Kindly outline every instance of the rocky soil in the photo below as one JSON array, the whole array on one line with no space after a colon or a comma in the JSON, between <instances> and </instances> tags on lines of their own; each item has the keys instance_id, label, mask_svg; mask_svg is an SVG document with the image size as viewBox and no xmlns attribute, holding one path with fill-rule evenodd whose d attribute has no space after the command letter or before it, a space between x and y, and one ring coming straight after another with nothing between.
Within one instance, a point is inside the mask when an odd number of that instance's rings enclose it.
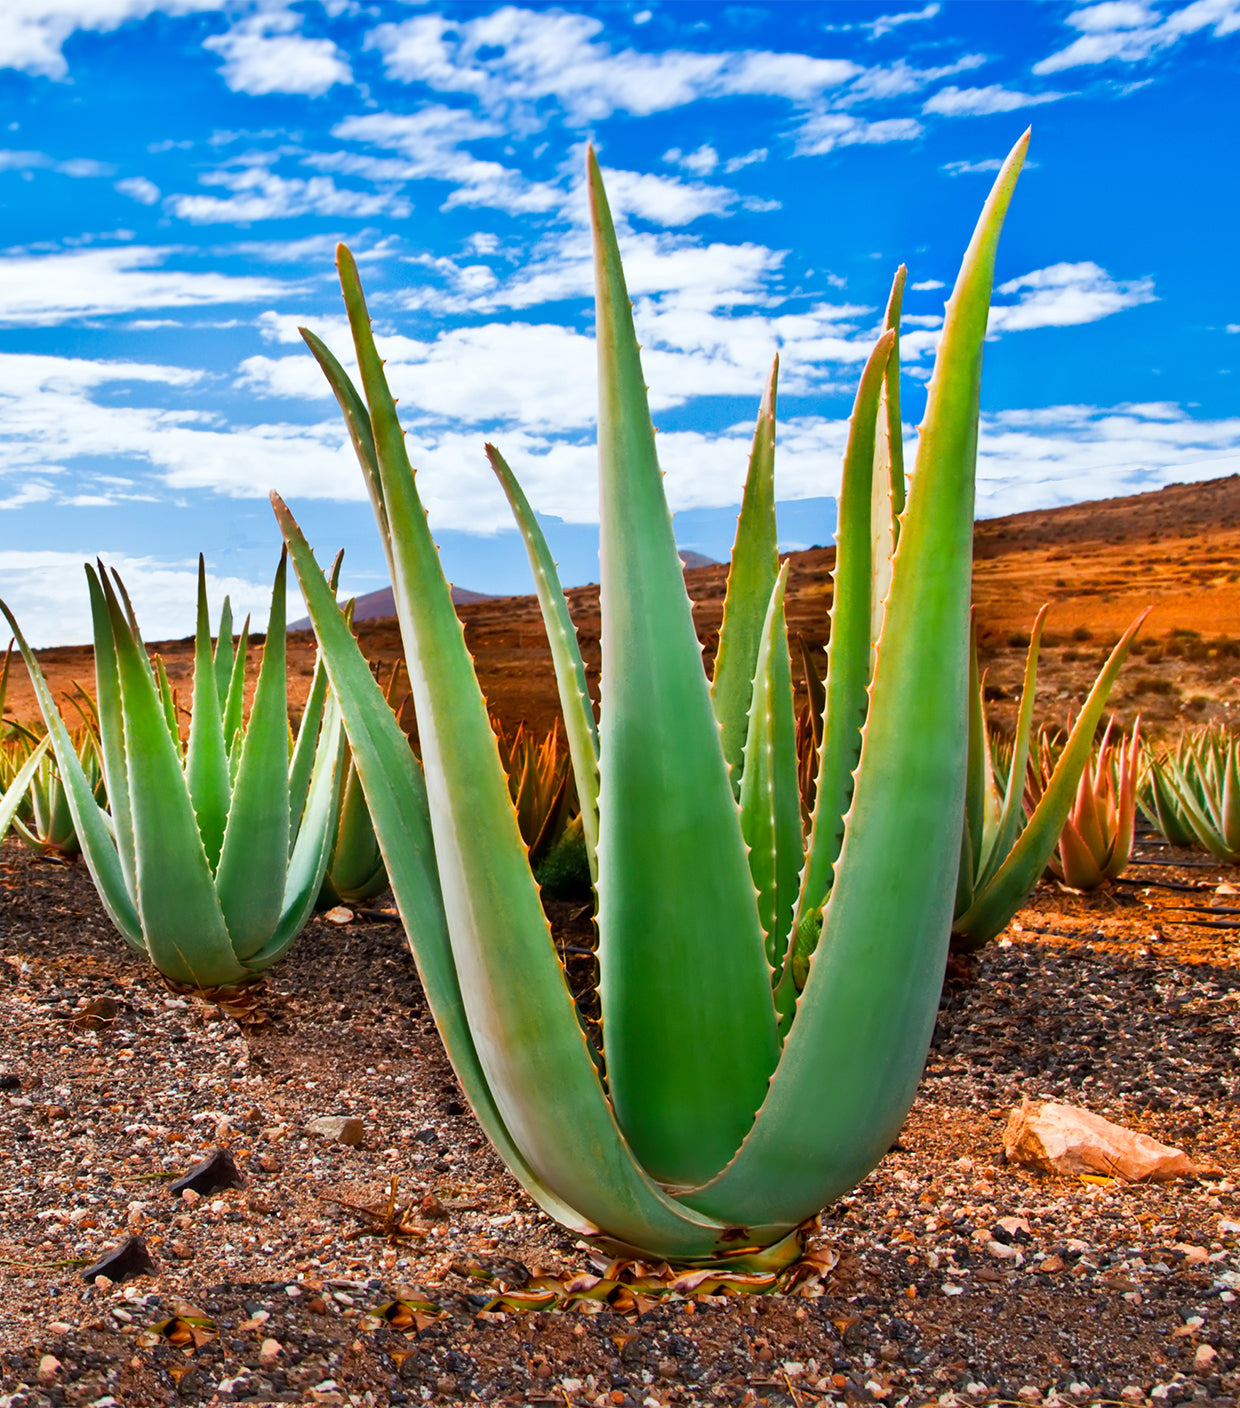
<instances>
[{"instance_id":1,"label":"rocky soil","mask_svg":"<svg viewBox=\"0 0 1240 1408\"><path fill-rule=\"evenodd\" d=\"M924 1084L899 1142L861 1188L822 1214L805 1265L770 1294L656 1274L629 1286L530 1204L489 1151L447 1067L399 927L384 915L313 924L273 975L273 1020L247 1032L212 1008L172 996L112 932L83 870L40 862L9 840L0 853L0 1395L3 1408L230 1403L783 1404L1233 1404L1240 1400L1240 1166L1236 874L1149 846L1131 881L1090 899L1044 884L1003 939L949 979ZM1001 1132L1023 1095L1068 1100L1184 1148L1223 1175L1156 1185L1041 1175L1004 1162ZM175 1194L173 1182L219 1148L227 1151L243 1186ZM140 1275L88 1282L82 1274L134 1236L151 1259ZM334 1138L331 1118L360 1120L360 1144Z\"/></svg>"}]
</instances>

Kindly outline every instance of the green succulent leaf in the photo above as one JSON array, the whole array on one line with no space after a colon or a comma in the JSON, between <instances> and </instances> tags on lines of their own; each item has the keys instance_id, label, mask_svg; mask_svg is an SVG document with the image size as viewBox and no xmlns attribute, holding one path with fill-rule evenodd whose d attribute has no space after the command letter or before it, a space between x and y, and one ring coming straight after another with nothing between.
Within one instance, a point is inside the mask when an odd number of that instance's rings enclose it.
<instances>
[{"instance_id":1,"label":"green succulent leaf","mask_svg":"<svg viewBox=\"0 0 1240 1408\"><path fill-rule=\"evenodd\" d=\"M582 825L592 878L597 882L598 812L598 733L576 631L550 550L532 508L502 455L489 443L485 452L507 498L524 539L551 652L581 813Z\"/></svg>"},{"instance_id":2,"label":"green succulent leaf","mask_svg":"<svg viewBox=\"0 0 1240 1408\"><path fill-rule=\"evenodd\" d=\"M705 1178L735 1151L763 1097L778 1051L764 943L735 800L706 681L657 458L628 295L597 163L590 154L588 176L594 226L599 382L601 688L598 924L600 983L610 1093L622 1128L641 1162L662 1182L691 1185Z\"/></svg>"},{"instance_id":3,"label":"green succulent leaf","mask_svg":"<svg viewBox=\"0 0 1240 1408\"><path fill-rule=\"evenodd\" d=\"M766 612L779 570L774 488L775 419L779 361L775 359L759 409L728 578L711 694L735 794L739 799L752 690Z\"/></svg>"}]
</instances>

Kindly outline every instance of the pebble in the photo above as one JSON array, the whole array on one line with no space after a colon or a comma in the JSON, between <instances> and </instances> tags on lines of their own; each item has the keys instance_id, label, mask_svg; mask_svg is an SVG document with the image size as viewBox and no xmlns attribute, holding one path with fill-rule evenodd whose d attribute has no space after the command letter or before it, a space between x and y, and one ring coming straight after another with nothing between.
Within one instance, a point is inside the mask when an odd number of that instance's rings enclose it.
<instances>
[{"instance_id":1,"label":"pebble","mask_svg":"<svg viewBox=\"0 0 1240 1408\"><path fill-rule=\"evenodd\" d=\"M272 1365L283 1351L283 1347L278 1340L268 1337L262 1341L259 1352L260 1361L267 1366Z\"/></svg>"},{"instance_id":2,"label":"pebble","mask_svg":"<svg viewBox=\"0 0 1240 1408\"><path fill-rule=\"evenodd\" d=\"M330 1140L352 1147L361 1145L364 1135L364 1122L361 1118L349 1116L323 1116L310 1121L306 1126L307 1132L319 1134Z\"/></svg>"},{"instance_id":3,"label":"pebble","mask_svg":"<svg viewBox=\"0 0 1240 1408\"><path fill-rule=\"evenodd\" d=\"M37 1377L40 1382L46 1383L54 1380L63 1367L61 1361L52 1354L45 1354L40 1359L37 1371Z\"/></svg>"}]
</instances>

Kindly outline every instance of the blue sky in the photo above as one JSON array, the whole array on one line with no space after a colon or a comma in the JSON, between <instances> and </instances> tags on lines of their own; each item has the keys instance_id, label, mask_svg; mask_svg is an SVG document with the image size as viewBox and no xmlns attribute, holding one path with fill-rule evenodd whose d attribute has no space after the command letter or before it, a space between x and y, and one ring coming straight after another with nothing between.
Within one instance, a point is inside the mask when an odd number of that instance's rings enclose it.
<instances>
[{"instance_id":1,"label":"blue sky","mask_svg":"<svg viewBox=\"0 0 1240 1408\"><path fill-rule=\"evenodd\" d=\"M89 639L82 561L100 555L123 571L149 640L191 630L195 555L205 552L214 589L263 619L279 542L265 494L279 488L325 558L346 547L345 587L360 594L382 584L381 553L334 403L295 330L303 322L348 352L331 255L342 238L357 254L448 574L463 587L526 591L524 559L481 451L494 438L551 524L568 582L594 578L592 306L582 183L584 143L596 143L620 229L667 482L683 545L725 554L758 397L773 354L781 352L779 498L802 503L783 524L787 547L822 541L851 395L899 261L909 264L904 347L908 433L919 419L944 299L995 167L1027 124L1034 140L1001 247L985 372L978 509L985 516L1240 472L1235 149L1240 88L1240 0L804 3L425 4L378 0L5 0L0 10L0 591L39 645Z\"/></svg>"}]
</instances>

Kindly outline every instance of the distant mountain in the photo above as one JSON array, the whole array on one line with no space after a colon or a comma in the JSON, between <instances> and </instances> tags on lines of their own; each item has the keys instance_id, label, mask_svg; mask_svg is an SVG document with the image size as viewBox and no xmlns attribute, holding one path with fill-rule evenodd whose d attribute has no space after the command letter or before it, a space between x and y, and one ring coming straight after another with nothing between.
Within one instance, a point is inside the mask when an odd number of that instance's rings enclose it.
<instances>
[{"instance_id":1,"label":"distant mountain","mask_svg":"<svg viewBox=\"0 0 1240 1408\"><path fill-rule=\"evenodd\" d=\"M389 586L356 598L353 619L358 622L390 618L396 616L393 591ZM495 599L488 595L453 586L452 597L455 605L465 605ZM310 618L305 617L289 623L288 631L311 630Z\"/></svg>"},{"instance_id":2,"label":"distant mountain","mask_svg":"<svg viewBox=\"0 0 1240 1408\"><path fill-rule=\"evenodd\" d=\"M354 621L359 622L390 618L396 615L392 587L386 587L357 598L354 611ZM466 605L499 599L493 595L452 586L452 597L455 605ZM679 555L686 569L716 565L716 560L700 552L684 549ZM311 630L311 624L308 616L289 623L288 631Z\"/></svg>"}]
</instances>

